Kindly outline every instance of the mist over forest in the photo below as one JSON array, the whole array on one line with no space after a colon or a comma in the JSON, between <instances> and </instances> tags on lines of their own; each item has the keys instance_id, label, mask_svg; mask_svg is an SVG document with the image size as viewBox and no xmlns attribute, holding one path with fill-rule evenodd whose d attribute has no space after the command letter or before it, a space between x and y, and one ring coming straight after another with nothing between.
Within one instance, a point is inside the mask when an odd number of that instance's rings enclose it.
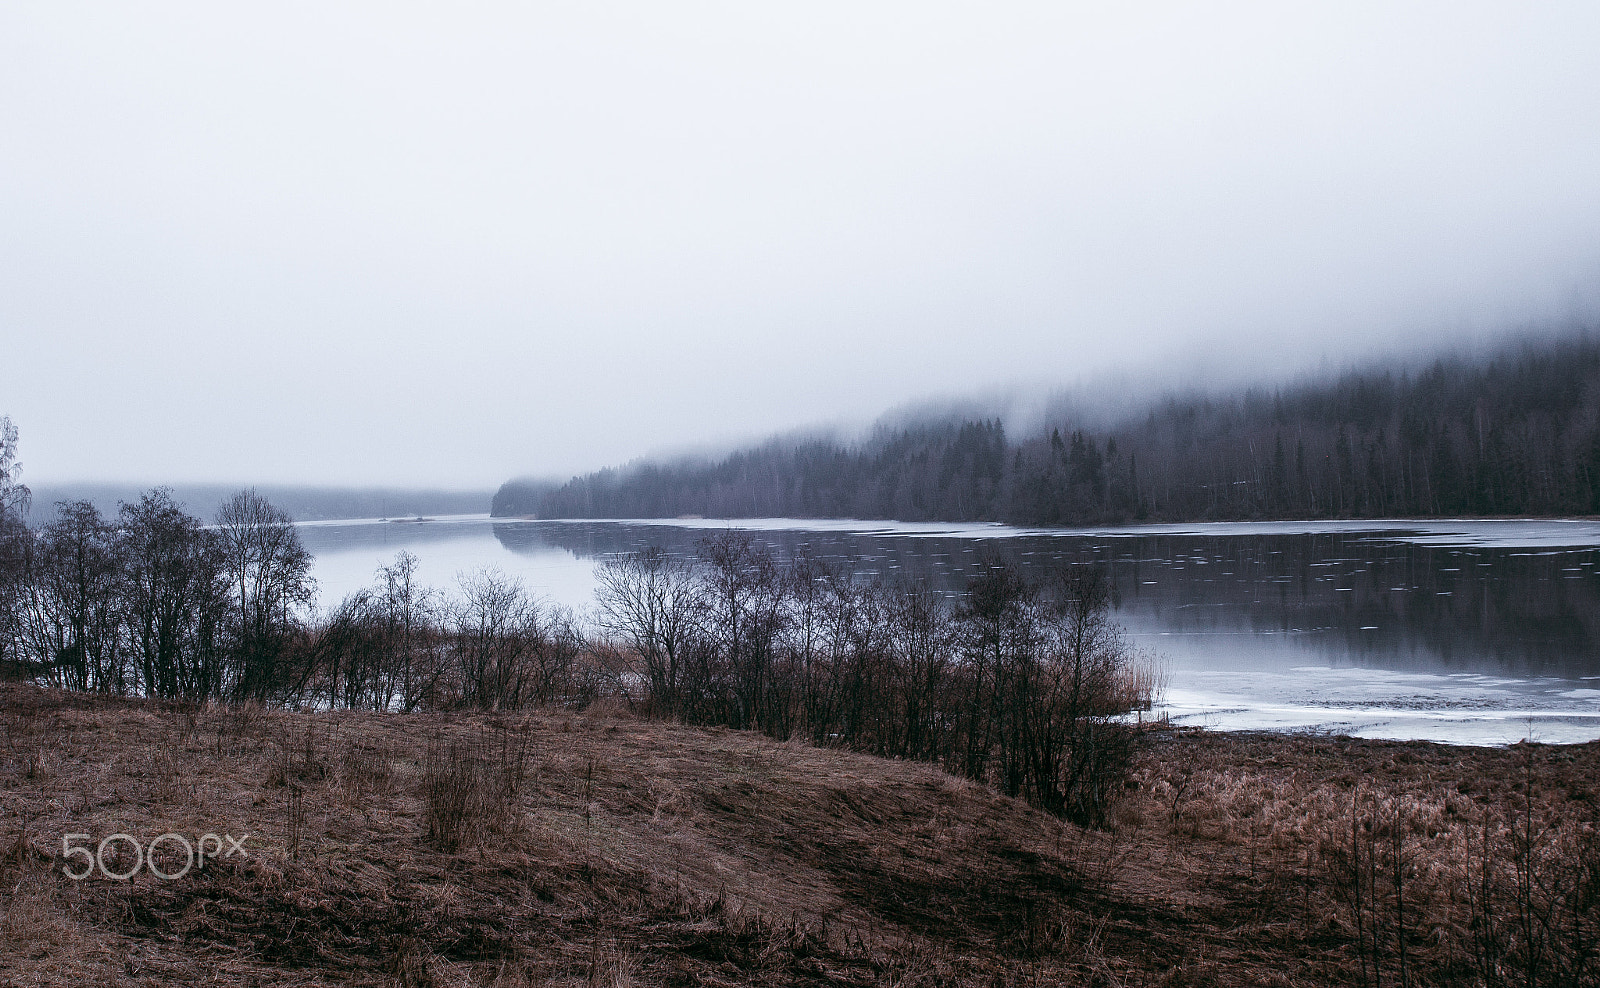
<instances>
[{"instance_id":1,"label":"mist over forest","mask_svg":"<svg viewBox=\"0 0 1600 988\"><path fill-rule=\"evenodd\" d=\"M855 442L828 437L773 439L717 459L641 462L573 478L564 484L510 480L494 496L492 514L549 518L748 517L845 517L924 521L1000 521L1034 527L1215 520L1600 514L1600 340L1591 329L1506 343L1471 357L1444 356L1413 367L1368 367L1276 387L1156 396L1107 425L1105 412L1066 403L1014 433L1000 417L901 417Z\"/></svg>"}]
</instances>

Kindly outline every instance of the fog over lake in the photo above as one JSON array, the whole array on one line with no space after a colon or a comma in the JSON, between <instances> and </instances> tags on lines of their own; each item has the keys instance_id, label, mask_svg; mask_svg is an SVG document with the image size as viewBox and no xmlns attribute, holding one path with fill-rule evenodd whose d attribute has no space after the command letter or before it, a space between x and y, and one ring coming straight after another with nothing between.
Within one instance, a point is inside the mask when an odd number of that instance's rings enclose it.
<instances>
[{"instance_id":1,"label":"fog over lake","mask_svg":"<svg viewBox=\"0 0 1600 988\"><path fill-rule=\"evenodd\" d=\"M1107 564L1115 589L1115 616L1136 644L1164 663L1170 685L1155 715L1220 729L1272 728L1480 743L1600 739L1600 522L1496 520L1229 523L1038 530L997 525L772 519L742 520L523 521L472 515L417 521L316 522L301 525L325 607L371 582L377 569L403 550L418 555L423 581L448 590L459 575L490 566L517 577L544 602L583 613L592 608L595 566L609 555L654 545L687 556L706 535L729 528L746 530L784 557L803 550L869 577L925 579L954 594L987 555L999 554L1037 572L1066 561Z\"/></svg>"}]
</instances>

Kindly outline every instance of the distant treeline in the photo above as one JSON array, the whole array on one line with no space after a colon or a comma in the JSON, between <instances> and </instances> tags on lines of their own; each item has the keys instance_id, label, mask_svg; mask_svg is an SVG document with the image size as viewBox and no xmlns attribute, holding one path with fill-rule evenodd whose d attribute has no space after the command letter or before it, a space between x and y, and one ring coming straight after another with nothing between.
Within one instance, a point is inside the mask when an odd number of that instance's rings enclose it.
<instances>
[{"instance_id":1,"label":"distant treeline","mask_svg":"<svg viewBox=\"0 0 1600 988\"><path fill-rule=\"evenodd\" d=\"M827 440L768 443L710 463L635 466L603 470L557 486L509 482L494 496L493 514L547 517L848 517L951 521L990 520L1044 526L1156 521L1476 515L1563 515L1600 513L1600 343L1590 334L1518 345L1484 360L1443 359L1418 372L1357 371L1327 381L1220 396L1170 398L1153 402L1145 413L1104 430L1064 420L1023 437L1009 437L999 419L947 422L880 431L856 445Z\"/></svg>"},{"instance_id":2,"label":"distant treeline","mask_svg":"<svg viewBox=\"0 0 1600 988\"><path fill-rule=\"evenodd\" d=\"M279 509L301 521L360 518L388 518L482 513L490 502L490 491L460 491L429 489L331 487L264 485L252 488ZM31 509L25 516L32 525L50 522L59 503L89 502L105 515L116 515L121 503L137 501L143 491L132 484L93 484L34 485ZM172 499L207 519L213 516L233 495L238 488L214 484L192 484L167 487Z\"/></svg>"}]
</instances>

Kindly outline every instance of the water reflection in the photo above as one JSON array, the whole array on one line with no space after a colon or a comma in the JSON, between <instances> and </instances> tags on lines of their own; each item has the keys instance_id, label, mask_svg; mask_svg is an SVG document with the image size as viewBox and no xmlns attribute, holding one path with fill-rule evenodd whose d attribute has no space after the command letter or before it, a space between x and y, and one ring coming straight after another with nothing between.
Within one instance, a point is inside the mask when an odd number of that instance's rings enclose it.
<instances>
[{"instance_id":1,"label":"water reflection","mask_svg":"<svg viewBox=\"0 0 1600 988\"><path fill-rule=\"evenodd\" d=\"M1500 741L1533 734L1556 741L1600 736L1600 528L1549 523L1488 522L1361 527L1348 523L1229 525L1048 533L984 526L917 526L880 524L757 522L748 534L786 559L802 551L870 578L924 580L954 595L984 559L999 555L1038 575L1061 563L1100 562L1113 579L1118 618L1138 644L1161 655L1171 669L1170 713L1222 727L1317 727L1373 735ZM469 518L428 524L319 526L302 529L327 599L369 582L374 568L404 548L420 556L427 581L448 585L459 572L491 564L519 575L546 599L582 610L592 603L593 566L604 557L653 545L686 556L724 523L537 522Z\"/></svg>"},{"instance_id":2,"label":"water reflection","mask_svg":"<svg viewBox=\"0 0 1600 988\"><path fill-rule=\"evenodd\" d=\"M786 558L803 551L868 576L921 579L954 594L985 556L1001 556L1036 574L1063 563L1100 562L1112 575L1119 620L1135 634L1201 640L1221 635L1267 638L1284 663L1354 664L1398 670L1573 678L1600 674L1600 580L1595 549L1456 548L1399 541L1389 532L1231 536L1169 535L1119 537L1036 535L989 539L787 530L754 532L751 536ZM605 523L518 522L493 525L497 542L512 552L534 554L558 547L586 562L655 544L677 554L693 554L704 530ZM1183 648L1196 659L1226 666L1230 654L1199 640Z\"/></svg>"}]
</instances>

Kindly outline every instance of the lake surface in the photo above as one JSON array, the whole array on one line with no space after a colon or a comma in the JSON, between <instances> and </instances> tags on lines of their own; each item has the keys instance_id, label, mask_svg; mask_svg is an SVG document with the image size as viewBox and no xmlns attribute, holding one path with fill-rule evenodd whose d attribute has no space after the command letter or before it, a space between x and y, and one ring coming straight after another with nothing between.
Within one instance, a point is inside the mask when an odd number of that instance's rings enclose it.
<instances>
[{"instance_id":1,"label":"lake surface","mask_svg":"<svg viewBox=\"0 0 1600 988\"><path fill-rule=\"evenodd\" d=\"M1158 656L1168 672L1168 690L1157 715L1218 729L1286 729L1489 744L1533 740L1567 742L1600 738L1600 522L1495 520L1229 523L1039 530L994 525L769 519L728 521L518 521L477 515L412 522L315 522L300 526L326 606L372 581L377 569L403 550L416 554L424 581L448 590L459 576L489 566L517 576L543 600L582 613L592 606L594 566L608 555L653 545L691 555L702 538L730 527L746 530L784 556L803 549L867 575L911 576L956 593L986 554L1001 554L1035 571L1063 561L1105 563L1114 585L1117 618L1138 646Z\"/></svg>"}]
</instances>

